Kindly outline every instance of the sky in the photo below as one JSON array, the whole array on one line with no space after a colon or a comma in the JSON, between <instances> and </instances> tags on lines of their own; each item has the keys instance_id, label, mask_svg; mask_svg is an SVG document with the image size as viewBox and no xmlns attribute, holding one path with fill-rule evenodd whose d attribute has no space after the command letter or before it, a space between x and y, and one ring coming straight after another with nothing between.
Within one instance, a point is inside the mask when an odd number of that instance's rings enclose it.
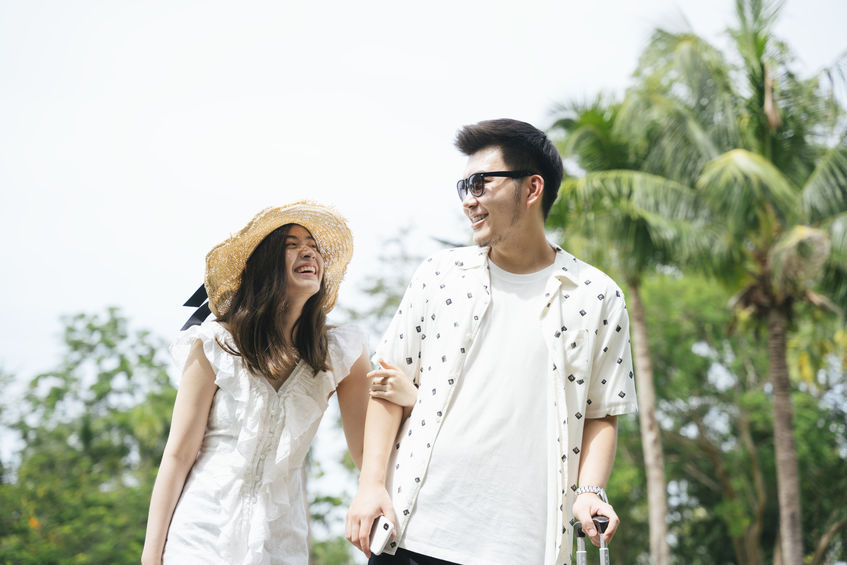
<instances>
[{"instance_id":1,"label":"sky","mask_svg":"<svg viewBox=\"0 0 847 565\"><path fill-rule=\"evenodd\" d=\"M720 45L727 43L722 31L733 21L733 0L647 0L482 2L440 1L412 3L383 0L290 2L221 2L0 1L0 228L2 235L0 293L0 368L22 380L56 365L61 315L120 307L133 323L170 339L190 312L180 305L202 281L205 253L263 208L305 198L333 204L349 219L357 247L339 303L352 306L357 286L384 267L375 260L386 238L412 233L409 244L425 248L431 235L466 242L468 234L453 187L465 161L451 143L460 126L493 117L512 117L548 128L556 104L591 98L600 92L624 92L640 51L657 25L681 30L686 25ZM775 31L795 48L801 73L810 74L831 63L847 48L843 33L847 4L844 0L789 0Z\"/></svg>"},{"instance_id":2,"label":"sky","mask_svg":"<svg viewBox=\"0 0 847 565\"><path fill-rule=\"evenodd\" d=\"M204 2L0 1L0 228L2 235L0 293L0 368L23 380L56 364L61 314L103 311L107 305L119 306L134 324L170 339L190 312L181 305L203 280L205 253L264 207L308 198L335 205L349 220L357 245L339 303L352 306L357 286L383 267L375 260L386 238L413 232L412 244L425 247L429 236L469 239L454 187L465 161L451 143L460 126L493 117L514 117L548 128L556 103L593 98L599 91L623 93L641 50L654 27L691 28L721 45L727 41L721 33L732 21L734 1L648 0L483 2L437 1L422 3L370 0L358 2ZM818 71L847 49L842 27L847 17L845 0L788 0L776 32L794 47L802 74Z\"/></svg>"},{"instance_id":3,"label":"sky","mask_svg":"<svg viewBox=\"0 0 847 565\"><path fill-rule=\"evenodd\" d=\"M511 116L547 128L557 104L593 98L598 92L622 93L653 28L691 29L724 47L724 31L733 21L734 0L563 0L402 2L385 0L287 2L153 1L0 1L0 266L0 370L14 375L18 385L56 364L60 350L60 316L119 306L136 328L146 328L170 340L191 312L180 306L203 280L205 253L264 208L306 198L335 205L349 221L357 246L338 303L354 307L357 286L387 267L375 260L387 239L402 235L419 251L432 244L431 236L466 242L469 234L454 187L465 160L451 144L459 126L485 119ZM846 0L788 0L775 32L795 49L799 74L807 76L834 62L847 48L843 30L847 15Z\"/></svg>"}]
</instances>

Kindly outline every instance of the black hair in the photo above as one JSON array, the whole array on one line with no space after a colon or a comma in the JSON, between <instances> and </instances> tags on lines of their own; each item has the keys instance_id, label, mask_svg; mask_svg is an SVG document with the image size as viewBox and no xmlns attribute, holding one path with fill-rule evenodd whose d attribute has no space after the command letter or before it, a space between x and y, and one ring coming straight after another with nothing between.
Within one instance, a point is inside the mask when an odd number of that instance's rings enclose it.
<instances>
[{"instance_id":1,"label":"black hair","mask_svg":"<svg viewBox=\"0 0 847 565\"><path fill-rule=\"evenodd\" d=\"M542 196L542 210L545 221L556 197L563 177L563 164L559 152L544 132L525 122L511 119L495 119L464 126L456 135L455 146L464 154L470 156L479 151L491 147L498 147L501 151L505 164L513 170L529 170L538 172L544 180L544 188Z\"/></svg>"}]
</instances>

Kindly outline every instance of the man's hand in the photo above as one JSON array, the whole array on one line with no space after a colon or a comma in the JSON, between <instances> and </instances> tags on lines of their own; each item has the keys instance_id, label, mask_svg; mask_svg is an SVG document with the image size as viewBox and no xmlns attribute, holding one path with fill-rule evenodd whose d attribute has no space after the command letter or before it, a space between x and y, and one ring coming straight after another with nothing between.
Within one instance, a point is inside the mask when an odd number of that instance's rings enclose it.
<instances>
[{"instance_id":1,"label":"man's hand","mask_svg":"<svg viewBox=\"0 0 847 565\"><path fill-rule=\"evenodd\" d=\"M370 557L370 533L375 520L383 514L396 528L396 520L391 499L384 485L373 483L371 484L360 484L358 491L351 504L346 517L346 538L356 547L364 553L366 557Z\"/></svg>"},{"instance_id":2,"label":"man's hand","mask_svg":"<svg viewBox=\"0 0 847 565\"><path fill-rule=\"evenodd\" d=\"M612 506L606 503L595 493L582 493L576 497L573 507L573 515L576 520L580 522L583 531L595 546L600 546L600 535L592 520L592 517L599 514L609 518L609 522L603 537L604 541L608 544L614 535L620 521Z\"/></svg>"}]
</instances>

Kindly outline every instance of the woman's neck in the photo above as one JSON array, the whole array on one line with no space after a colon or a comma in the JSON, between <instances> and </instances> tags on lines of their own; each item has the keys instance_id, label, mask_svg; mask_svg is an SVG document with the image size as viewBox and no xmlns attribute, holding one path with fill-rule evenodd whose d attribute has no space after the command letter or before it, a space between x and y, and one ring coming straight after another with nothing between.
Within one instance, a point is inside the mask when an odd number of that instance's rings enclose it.
<instances>
[{"instance_id":1,"label":"woman's neck","mask_svg":"<svg viewBox=\"0 0 847 565\"><path fill-rule=\"evenodd\" d=\"M292 345L294 342L294 333L296 324L302 313L303 305L293 305L289 304L288 307L282 316L283 333Z\"/></svg>"}]
</instances>

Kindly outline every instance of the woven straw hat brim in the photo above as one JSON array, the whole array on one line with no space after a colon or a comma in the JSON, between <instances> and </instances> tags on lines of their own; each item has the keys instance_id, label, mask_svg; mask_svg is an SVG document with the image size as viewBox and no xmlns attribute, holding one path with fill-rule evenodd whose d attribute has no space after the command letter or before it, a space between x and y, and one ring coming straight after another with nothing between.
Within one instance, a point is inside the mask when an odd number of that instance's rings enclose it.
<instances>
[{"instance_id":1,"label":"woven straw hat brim","mask_svg":"<svg viewBox=\"0 0 847 565\"><path fill-rule=\"evenodd\" d=\"M299 224L308 230L316 241L324 261L324 279L328 295L323 309L327 314L336 304L339 287L353 252L353 238L344 218L332 207L305 200L279 207L272 207L262 210L241 230L213 248L206 256L206 271L205 284L211 310L219 318L229 311L232 298L241 283L241 276L248 258L264 238L277 228L287 224Z\"/></svg>"}]
</instances>

